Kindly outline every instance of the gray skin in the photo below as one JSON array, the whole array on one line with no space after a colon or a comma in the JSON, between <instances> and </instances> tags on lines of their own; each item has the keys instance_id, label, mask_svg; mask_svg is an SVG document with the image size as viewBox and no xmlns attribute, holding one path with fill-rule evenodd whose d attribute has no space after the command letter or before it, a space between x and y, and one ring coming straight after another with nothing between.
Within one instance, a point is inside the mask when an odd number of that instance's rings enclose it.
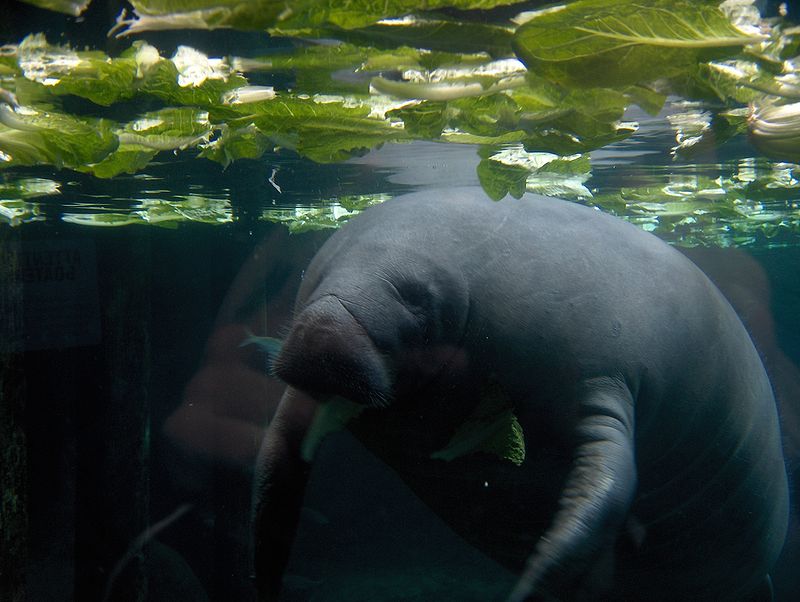
<instances>
[{"instance_id":1,"label":"gray skin","mask_svg":"<svg viewBox=\"0 0 800 602\"><path fill-rule=\"evenodd\" d=\"M718 290L687 258L652 235L597 210L538 195L492 202L477 188L408 194L367 210L330 238L306 270L289 336L275 362L274 372L289 385L265 436L256 477L255 552L257 582L262 600L277 599L309 472L298 451L317 404L336 394L368 406L350 429L462 536L521 575L508 600L639 600L644 601L769 600L769 570L781 550L787 525L788 492L775 402L765 370L744 326ZM444 446L488 388L508 397L525 433L527 460L519 466L480 451L446 463L429 455Z\"/></svg>"}]
</instances>

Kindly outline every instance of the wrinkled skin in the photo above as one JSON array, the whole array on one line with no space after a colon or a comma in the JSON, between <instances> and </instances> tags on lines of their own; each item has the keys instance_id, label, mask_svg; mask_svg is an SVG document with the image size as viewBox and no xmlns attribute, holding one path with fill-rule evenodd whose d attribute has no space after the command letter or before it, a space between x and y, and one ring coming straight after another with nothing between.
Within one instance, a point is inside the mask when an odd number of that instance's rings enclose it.
<instances>
[{"instance_id":1,"label":"wrinkled skin","mask_svg":"<svg viewBox=\"0 0 800 602\"><path fill-rule=\"evenodd\" d=\"M336 394L368 406L351 430L462 536L521 575L508 600L769 600L768 571L780 552L787 525L788 497L777 415L769 381L747 332L723 296L689 260L650 234L587 207L537 196L491 203L480 190L461 189L408 195L368 210L345 226L324 245L305 273L289 335L275 363L275 374L289 384L261 448L256 486L256 573L261 599L277 599L309 471L298 450L318 403ZM525 435L527 460L519 467L490 454L474 453L450 462L430 458L465 420L487 386L497 386L510 398Z\"/></svg>"}]
</instances>

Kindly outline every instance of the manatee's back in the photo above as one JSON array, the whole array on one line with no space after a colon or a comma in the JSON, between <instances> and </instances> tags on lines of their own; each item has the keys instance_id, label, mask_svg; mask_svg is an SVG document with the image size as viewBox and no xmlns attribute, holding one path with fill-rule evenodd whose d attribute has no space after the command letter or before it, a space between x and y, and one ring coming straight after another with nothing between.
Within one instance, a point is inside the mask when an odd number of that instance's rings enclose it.
<instances>
[{"instance_id":1,"label":"manatee's back","mask_svg":"<svg viewBox=\"0 0 800 602\"><path fill-rule=\"evenodd\" d=\"M735 599L757 586L776 560L783 545L788 519L788 490L776 407L771 387L759 355L738 316L709 279L683 255L649 233L592 209L559 200L533 196L493 204L477 197L471 203L484 210L479 229L487 238L475 231L467 242L473 263L465 268L480 276L474 281L473 300L484 322L471 325L475 340L489 349L500 367L510 367L509 380L533 384L526 394L539 400L563 402L564 385L577 379L611 375L624 377L636 399L636 443L638 491L631 514L641 539L637 550L619 559L621 573L631 577L626 590L636 599Z\"/></svg>"}]
</instances>

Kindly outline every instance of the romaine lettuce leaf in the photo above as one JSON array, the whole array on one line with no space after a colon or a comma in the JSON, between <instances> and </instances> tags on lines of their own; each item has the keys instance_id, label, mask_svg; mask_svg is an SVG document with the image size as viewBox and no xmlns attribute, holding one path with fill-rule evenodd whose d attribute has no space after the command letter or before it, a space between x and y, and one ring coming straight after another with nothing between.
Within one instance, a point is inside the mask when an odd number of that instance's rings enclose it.
<instances>
[{"instance_id":1,"label":"romaine lettuce leaf","mask_svg":"<svg viewBox=\"0 0 800 602\"><path fill-rule=\"evenodd\" d=\"M334 397L326 401L320 403L315 413L312 423L303 439L301 446L301 457L307 462L311 462L324 438L331 433L343 430L351 420L355 419L367 406L356 403L340 397Z\"/></svg>"},{"instance_id":2,"label":"romaine lettuce leaf","mask_svg":"<svg viewBox=\"0 0 800 602\"><path fill-rule=\"evenodd\" d=\"M126 35L145 31L186 28L203 29L232 28L248 30L253 29L267 30L274 28L285 34L290 31L293 35L310 32L322 28L334 28L344 30L364 28L393 17L401 17L422 11L428 11L450 7L464 10L477 9L487 9L508 4L513 4L518 0L428 0L421 8L419 2L412 0L351 0L347 2L336 0L296 0L290 3L275 0L130 0L135 12L133 16L121 15L116 30Z\"/></svg>"},{"instance_id":3,"label":"romaine lettuce leaf","mask_svg":"<svg viewBox=\"0 0 800 602\"><path fill-rule=\"evenodd\" d=\"M25 3L45 9L63 13L76 17L80 15L90 4L91 0L21 0Z\"/></svg>"},{"instance_id":4,"label":"romaine lettuce leaf","mask_svg":"<svg viewBox=\"0 0 800 602\"><path fill-rule=\"evenodd\" d=\"M113 132L112 123L107 120L75 117L64 113L46 112L39 112L26 107L13 108L8 104L0 103L0 165L32 165L47 164L59 167L77 168L86 164L100 161L119 146L118 138Z\"/></svg>"},{"instance_id":5,"label":"romaine lettuce leaf","mask_svg":"<svg viewBox=\"0 0 800 602\"><path fill-rule=\"evenodd\" d=\"M652 82L660 78L676 75L698 63L729 54L748 45L763 41L767 36L737 28L715 3L701 0L652 0L640 3L627 0L580 0L555 9L546 9L530 15L515 33L514 47L518 55L532 71L557 82L578 86L619 86Z\"/></svg>"},{"instance_id":6,"label":"romaine lettuce leaf","mask_svg":"<svg viewBox=\"0 0 800 602\"><path fill-rule=\"evenodd\" d=\"M519 466L525 461L525 444L523 430L513 411L513 407L497 383L491 383L482 393L481 400L468 418L455 432L446 446L442 449L431 454L431 458L449 461L472 453L479 452L494 454Z\"/></svg>"}]
</instances>

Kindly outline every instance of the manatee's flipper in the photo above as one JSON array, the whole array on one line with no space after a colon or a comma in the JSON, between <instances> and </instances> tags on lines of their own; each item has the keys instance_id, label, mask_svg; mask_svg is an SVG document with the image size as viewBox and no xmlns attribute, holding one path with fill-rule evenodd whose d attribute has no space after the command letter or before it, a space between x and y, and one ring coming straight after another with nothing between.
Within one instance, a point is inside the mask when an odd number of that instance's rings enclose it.
<instances>
[{"instance_id":1,"label":"manatee's flipper","mask_svg":"<svg viewBox=\"0 0 800 602\"><path fill-rule=\"evenodd\" d=\"M305 393L288 386L266 432L257 461L254 494L254 566L259 599L263 601L277 600L298 522L304 493L310 470L309 464L303 461L300 452L303 438L313 418L318 403Z\"/></svg>"},{"instance_id":2,"label":"manatee's flipper","mask_svg":"<svg viewBox=\"0 0 800 602\"><path fill-rule=\"evenodd\" d=\"M274 362L280 353L282 348L283 343L280 339L264 336L257 336L248 330L246 331L247 337L240 343L239 347L254 345L264 354L265 362L265 370L267 374L274 376Z\"/></svg>"},{"instance_id":3,"label":"manatee's flipper","mask_svg":"<svg viewBox=\"0 0 800 602\"><path fill-rule=\"evenodd\" d=\"M636 488L636 474L634 452L634 412L632 394L623 382L610 378L598 378L585 382L579 394L580 413L577 424L574 458L559 501L559 508L551 525L540 539L510 597L509 602L560 600L566 595L577 590L614 540L624 521Z\"/></svg>"}]
</instances>

